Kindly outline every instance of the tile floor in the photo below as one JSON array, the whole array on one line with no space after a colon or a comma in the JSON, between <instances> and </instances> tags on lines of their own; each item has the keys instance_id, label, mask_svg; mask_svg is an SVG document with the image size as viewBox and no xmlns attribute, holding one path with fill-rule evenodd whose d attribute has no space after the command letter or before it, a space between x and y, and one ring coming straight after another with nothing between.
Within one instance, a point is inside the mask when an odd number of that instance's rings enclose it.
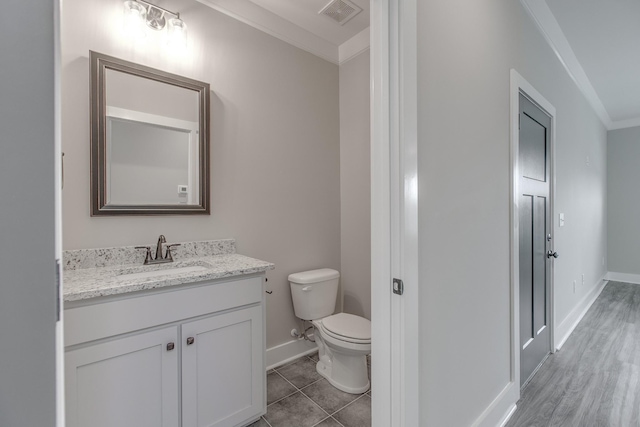
<instances>
[{"instance_id":1,"label":"tile floor","mask_svg":"<svg viewBox=\"0 0 640 427\"><path fill-rule=\"evenodd\" d=\"M267 413L259 420L248 427L371 427L371 391L361 395L356 395L345 393L331 386L328 381L317 373L315 367L318 357L317 353L310 356L306 356L281 367L271 370L267 374ZM368 363L370 367L370 357Z\"/></svg>"}]
</instances>

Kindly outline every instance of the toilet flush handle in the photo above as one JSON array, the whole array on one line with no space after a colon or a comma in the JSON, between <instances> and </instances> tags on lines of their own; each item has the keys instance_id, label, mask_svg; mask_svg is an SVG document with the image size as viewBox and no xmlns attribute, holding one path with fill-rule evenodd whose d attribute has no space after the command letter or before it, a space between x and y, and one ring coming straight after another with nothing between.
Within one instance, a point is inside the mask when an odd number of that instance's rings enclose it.
<instances>
[{"instance_id":1,"label":"toilet flush handle","mask_svg":"<svg viewBox=\"0 0 640 427\"><path fill-rule=\"evenodd\" d=\"M306 286L302 288L302 291L308 292L309 291L312 289L312 286Z\"/></svg>"}]
</instances>

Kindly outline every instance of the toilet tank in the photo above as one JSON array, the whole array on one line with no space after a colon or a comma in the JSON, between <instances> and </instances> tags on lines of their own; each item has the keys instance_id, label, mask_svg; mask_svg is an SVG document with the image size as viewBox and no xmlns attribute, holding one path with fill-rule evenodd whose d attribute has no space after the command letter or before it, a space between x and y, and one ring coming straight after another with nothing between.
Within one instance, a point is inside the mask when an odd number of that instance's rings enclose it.
<instances>
[{"instance_id":1,"label":"toilet tank","mask_svg":"<svg viewBox=\"0 0 640 427\"><path fill-rule=\"evenodd\" d=\"M306 320L314 320L323 318L333 314L335 308L339 279L340 276L338 271L326 268L291 274L288 278L290 284L295 314L298 318Z\"/></svg>"}]
</instances>

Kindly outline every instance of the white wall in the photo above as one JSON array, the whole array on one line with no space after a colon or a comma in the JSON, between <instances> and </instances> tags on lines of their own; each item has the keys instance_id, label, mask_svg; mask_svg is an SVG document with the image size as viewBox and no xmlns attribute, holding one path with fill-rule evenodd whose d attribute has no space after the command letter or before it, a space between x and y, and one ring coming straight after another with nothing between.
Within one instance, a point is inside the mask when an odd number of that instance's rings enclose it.
<instances>
[{"instance_id":1,"label":"white wall","mask_svg":"<svg viewBox=\"0 0 640 427\"><path fill-rule=\"evenodd\" d=\"M606 131L518 1L509 0L418 2L419 196L420 270L421 426L460 427L483 421L482 414L510 382L510 259L509 221L510 173L509 109L510 69L514 68L557 108L557 134L556 163L557 179L556 212L565 212L566 226L559 229L554 217L555 248L561 257L555 262L556 324L560 324L606 272L600 261L606 252ZM578 280L579 288L573 293L572 280ZM508 405L515 403L512 392L509 397ZM586 285L579 285L582 272ZM586 156L590 157L590 167L585 164Z\"/></svg>"},{"instance_id":2,"label":"white wall","mask_svg":"<svg viewBox=\"0 0 640 427\"><path fill-rule=\"evenodd\" d=\"M189 29L188 52L181 54L167 50L166 45L151 33L138 43L121 35L122 0L65 0L62 37L63 95L63 148L65 152L66 186L63 195L64 249L73 249L152 243L163 233L170 242L235 237L239 253L274 262L277 270L268 273L267 289L274 291L267 299L267 348L291 340L290 330L298 326L293 311L287 277L290 273L323 267L340 268L339 67L215 11L193 0L159 1L158 5L180 12ZM90 218L89 213L89 49L95 51L211 83L211 192L212 210L210 216L117 217Z\"/></svg>"},{"instance_id":3,"label":"white wall","mask_svg":"<svg viewBox=\"0 0 640 427\"><path fill-rule=\"evenodd\" d=\"M369 94L370 58L369 50L340 65L340 136L341 212L341 282L343 291L344 311L371 319L371 249L370 236L371 232L370 215L370 108Z\"/></svg>"},{"instance_id":4,"label":"white wall","mask_svg":"<svg viewBox=\"0 0 640 427\"><path fill-rule=\"evenodd\" d=\"M0 425L13 427L54 426L56 417L55 382L55 324L56 320L54 167L55 163L54 80L54 1L24 0L11 0L2 3L7 13L0 14L0 48L3 58L0 68L0 180L5 184L0 187L0 335Z\"/></svg>"},{"instance_id":5,"label":"white wall","mask_svg":"<svg viewBox=\"0 0 640 427\"><path fill-rule=\"evenodd\" d=\"M640 157L640 127L627 128L608 132L607 158L608 190L608 268L610 272L627 274L640 275L640 169L638 165Z\"/></svg>"}]
</instances>

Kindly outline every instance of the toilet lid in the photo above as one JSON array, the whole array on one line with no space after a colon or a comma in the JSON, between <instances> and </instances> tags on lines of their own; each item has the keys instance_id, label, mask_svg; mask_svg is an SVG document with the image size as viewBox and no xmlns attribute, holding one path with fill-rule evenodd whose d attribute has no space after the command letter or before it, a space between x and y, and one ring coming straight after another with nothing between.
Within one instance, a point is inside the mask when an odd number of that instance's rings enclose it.
<instances>
[{"instance_id":1,"label":"toilet lid","mask_svg":"<svg viewBox=\"0 0 640 427\"><path fill-rule=\"evenodd\" d=\"M339 313L323 319L322 322L324 328L332 333L348 338L352 338L360 340L371 340L371 323L368 319L355 315L344 313Z\"/></svg>"}]
</instances>

